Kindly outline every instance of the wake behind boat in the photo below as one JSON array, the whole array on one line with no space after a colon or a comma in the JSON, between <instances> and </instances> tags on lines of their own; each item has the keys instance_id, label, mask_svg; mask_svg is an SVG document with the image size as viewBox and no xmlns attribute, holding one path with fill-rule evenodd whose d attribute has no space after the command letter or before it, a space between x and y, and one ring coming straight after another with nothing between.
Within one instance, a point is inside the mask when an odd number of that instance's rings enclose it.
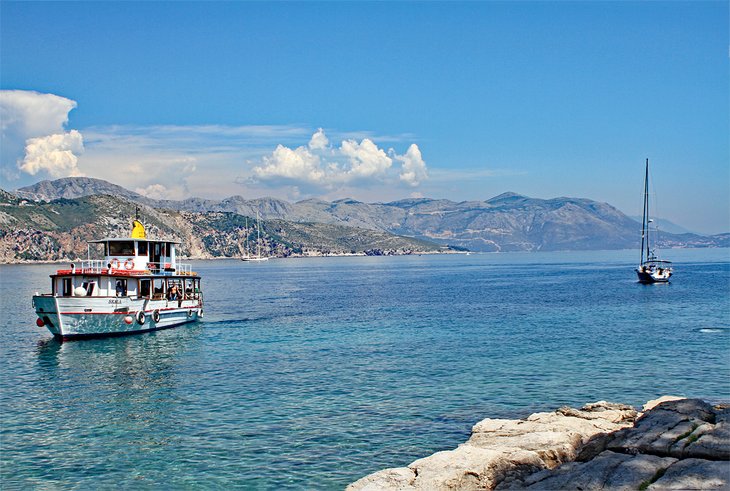
<instances>
[{"instance_id":1,"label":"wake behind boat","mask_svg":"<svg viewBox=\"0 0 730 491\"><path fill-rule=\"evenodd\" d=\"M649 162L646 158L646 165L644 185L644 195L642 225L642 237L640 265L636 270L638 277L638 281L645 284L658 283L666 283L672 275L672 270L671 261L661 260L656 254L655 249L652 249L650 242L651 236L651 224L654 220L650 219L649 210L649 188L648 184L649 176ZM654 231L656 236L656 228Z\"/></svg>"},{"instance_id":2,"label":"wake behind boat","mask_svg":"<svg viewBox=\"0 0 730 491\"><path fill-rule=\"evenodd\" d=\"M191 270L191 265L177 262L176 253L177 242L147 239L143 224L135 219L130 238L108 238L88 242L104 246L104 260L87 259L51 275L51 293L33 295L33 306L38 316L37 323L38 327L46 326L53 335L63 339L120 335L169 328L199 320L203 315L203 299L200 276Z\"/></svg>"}]
</instances>

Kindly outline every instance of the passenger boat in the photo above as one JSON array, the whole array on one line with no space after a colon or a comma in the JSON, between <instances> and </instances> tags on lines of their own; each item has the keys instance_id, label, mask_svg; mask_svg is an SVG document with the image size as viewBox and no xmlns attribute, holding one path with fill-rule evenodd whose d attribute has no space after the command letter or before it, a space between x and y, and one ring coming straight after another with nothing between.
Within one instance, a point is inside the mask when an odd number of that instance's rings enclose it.
<instances>
[{"instance_id":1,"label":"passenger boat","mask_svg":"<svg viewBox=\"0 0 730 491\"><path fill-rule=\"evenodd\" d=\"M649 210L649 188L648 184L649 176L649 162L646 158L646 164L644 186L644 197L642 223L642 230L641 257L639 266L636 270L638 277L638 281L645 284L658 283L667 283L672 275L672 262L659 259L650 243L651 235L651 224L654 220L650 219Z\"/></svg>"},{"instance_id":2,"label":"passenger boat","mask_svg":"<svg viewBox=\"0 0 730 491\"><path fill-rule=\"evenodd\" d=\"M191 265L177 262L176 249L178 242L148 239L143 224L135 218L130 238L108 238L92 241L88 244L103 244L104 260L87 259L51 274L51 293L33 295L33 306L38 317L36 322L39 327L46 326L55 337L65 339L122 335L169 328L196 321L203 317L203 298L200 275L192 271Z\"/></svg>"}]
</instances>

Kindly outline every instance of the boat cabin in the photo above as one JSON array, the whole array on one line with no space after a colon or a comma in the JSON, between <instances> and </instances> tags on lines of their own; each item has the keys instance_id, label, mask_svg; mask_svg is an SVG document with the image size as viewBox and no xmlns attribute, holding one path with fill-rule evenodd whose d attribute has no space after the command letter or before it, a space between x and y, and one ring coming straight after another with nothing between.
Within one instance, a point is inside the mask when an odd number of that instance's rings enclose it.
<instances>
[{"instance_id":1,"label":"boat cabin","mask_svg":"<svg viewBox=\"0 0 730 491\"><path fill-rule=\"evenodd\" d=\"M176 246L178 242L161 241L146 239L103 239L90 242L104 245L104 256L108 267L114 269L123 269L129 271L149 270L154 273L162 271L171 272L176 272Z\"/></svg>"},{"instance_id":2,"label":"boat cabin","mask_svg":"<svg viewBox=\"0 0 730 491\"><path fill-rule=\"evenodd\" d=\"M104 260L87 259L78 266L72 262L70 269L58 270L52 277L52 296L115 297L128 297L175 300L198 298L200 293L200 278L191 269L191 265L178 263L176 256L176 246L178 242L153 240L144 238L108 238L89 242L89 244L102 244Z\"/></svg>"}]
</instances>

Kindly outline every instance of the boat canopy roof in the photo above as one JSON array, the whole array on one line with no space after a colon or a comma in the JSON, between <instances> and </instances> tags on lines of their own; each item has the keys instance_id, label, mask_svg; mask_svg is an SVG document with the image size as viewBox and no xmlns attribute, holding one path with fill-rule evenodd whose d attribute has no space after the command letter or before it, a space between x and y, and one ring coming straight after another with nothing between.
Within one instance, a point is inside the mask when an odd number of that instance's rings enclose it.
<instances>
[{"instance_id":1,"label":"boat canopy roof","mask_svg":"<svg viewBox=\"0 0 730 491\"><path fill-rule=\"evenodd\" d=\"M165 243L178 245L182 242L176 241L155 239L137 238L115 238L107 238L88 241L88 243L103 243L107 242L128 241L148 242L153 243Z\"/></svg>"}]
</instances>

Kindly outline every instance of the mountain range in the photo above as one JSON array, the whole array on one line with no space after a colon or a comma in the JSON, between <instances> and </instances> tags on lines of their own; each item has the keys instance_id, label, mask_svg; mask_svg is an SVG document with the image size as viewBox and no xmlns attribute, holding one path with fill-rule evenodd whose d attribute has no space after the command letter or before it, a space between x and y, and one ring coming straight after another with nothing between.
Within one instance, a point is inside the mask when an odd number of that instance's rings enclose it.
<instances>
[{"instance_id":1,"label":"mountain range","mask_svg":"<svg viewBox=\"0 0 730 491\"><path fill-rule=\"evenodd\" d=\"M194 198L182 200L154 200L106 181L90 178L64 178L53 181L45 181L5 194L5 206L11 206L13 201L41 207L45 203L80 200L88 207L92 197L108 196L124 202L144 205L145 211L169 228L165 233L175 233L184 240L185 232L169 222L170 217L183 217L209 231L214 230L217 217L226 217L225 223L237 223L238 218L260 216L264 227L272 231L274 226L302 240L287 246L291 251L308 246L307 241L317 237L321 248L360 249L342 241L338 247L336 237L362 237L377 233L380 241L392 235L419 242L398 244L402 250L415 250L428 244L433 248L437 244L478 251L542 251L639 248L641 224L609 204L582 198L537 199L508 192L484 201L469 201L457 202L441 199L408 199L384 203L368 203L347 199L329 202L312 198L294 203L272 198L246 199L238 195L221 200ZM660 247L725 247L730 245L730 234L707 236L689 233L677 234L661 232L657 240ZM222 255L234 254L229 243L228 250L215 250ZM377 240L367 239L368 243L377 250ZM72 208L67 206L63 213L73 213Z\"/></svg>"}]
</instances>

